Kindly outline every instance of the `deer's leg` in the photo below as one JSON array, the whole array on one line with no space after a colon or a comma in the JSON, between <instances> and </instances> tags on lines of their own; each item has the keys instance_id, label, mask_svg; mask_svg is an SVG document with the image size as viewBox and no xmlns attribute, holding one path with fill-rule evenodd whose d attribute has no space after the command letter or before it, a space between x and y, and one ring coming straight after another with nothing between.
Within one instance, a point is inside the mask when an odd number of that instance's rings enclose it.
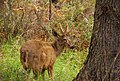
<instances>
[{"instance_id":1,"label":"deer's leg","mask_svg":"<svg viewBox=\"0 0 120 81\"><path fill-rule=\"evenodd\" d=\"M52 81L53 81L53 67L52 66L48 68L48 73L51 80Z\"/></svg>"},{"instance_id":2,"label":"deer's leg","mask_svg":"<svg viewBox=\"0 0 120 81\"><path fill-rule=\"evenodd\" d=\"M30 78L29 77L30 73L30 69L27 69L26 78L26 80L24 81L31 81L29 80Z\"/></svg>"},{"instance_id":3,"label":"deer's leg","mask_svg":"<svg viewBox=\"0 0 120 81\"><path fill-rule=\"evenodd\" d=\"M39 75L39 72L34 70L33 72L34 76L34 80L37 80Z\"/></svg>"},{"instance_id":4,"label":"deer's leg","mask_svg":"<svg viewBox=\"0 0 120 81\"><path fill-rule=\"evenodd\" d=\"M44 75L45 69L43 69L41 73L42 75L43 81L45 81L45 76Z\"/></svg>"}]
</instances>

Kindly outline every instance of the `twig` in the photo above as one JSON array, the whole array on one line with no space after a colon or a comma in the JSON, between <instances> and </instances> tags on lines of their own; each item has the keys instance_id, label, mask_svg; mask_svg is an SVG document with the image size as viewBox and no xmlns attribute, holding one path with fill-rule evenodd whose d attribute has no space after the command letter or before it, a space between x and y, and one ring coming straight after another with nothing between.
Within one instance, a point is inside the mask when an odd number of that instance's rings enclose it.
<instances>
[{"instance_id":1,"label":"twig","mask_svg":"<svg viewBox=\"0 0 120 81\"><path fill-rule=\"evenodd\" d=\"M52 12L52 0L49 0L49 20L51 20Z\"/></svg>"}]
</instances>

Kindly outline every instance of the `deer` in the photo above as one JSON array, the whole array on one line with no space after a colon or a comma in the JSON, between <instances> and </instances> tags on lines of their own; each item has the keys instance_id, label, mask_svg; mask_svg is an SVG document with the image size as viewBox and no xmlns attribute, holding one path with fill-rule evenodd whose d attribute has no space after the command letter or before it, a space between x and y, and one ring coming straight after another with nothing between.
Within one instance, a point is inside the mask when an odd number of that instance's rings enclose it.
<instances>
[{"instance_id":1,"label":"deer","mask_svg":"<svg viewBox=\"0 0 120 81\"><path fill-rule=\"evenodd\" d=\"M64 32L63 29L61 25L60 24L60 29L62 34L61 35L56 32L55 29L52 28L52 33L54 37L54 42L50 43L52 42L47 42L39 40L37 40L33 39L26 42L21 46L20 51L20 61L23 67L27 72L26 79L26 81L29 81L29 75L30 71L32 71L34 75L34 80L37 80L38 76L39 75L41 74L42 75L42 79L45 81L45 77L44 76L45 70L48 70L48 74L50 78L51 81L53 81L53 66L55 62L57 57L60 56L61 52L63 52L64 47L69 47L67 48L73 49L74 47L75 46L71 44L68 35L71 30L68 29L68 25L67 23L65 30Z\"/></svg>"}]
</instances>

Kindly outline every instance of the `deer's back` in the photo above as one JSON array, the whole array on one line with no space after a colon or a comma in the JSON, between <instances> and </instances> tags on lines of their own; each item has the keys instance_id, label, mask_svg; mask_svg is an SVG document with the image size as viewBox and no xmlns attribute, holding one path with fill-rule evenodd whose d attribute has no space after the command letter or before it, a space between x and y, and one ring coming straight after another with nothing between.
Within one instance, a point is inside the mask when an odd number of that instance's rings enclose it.
<instances>
[{"instance_id":1,"label":"deer's back","mask_svg":"<svg viewBox=\"0 0 120 81\"><path fill-rule=\"evenodd\" d=\"M31 40L29 41L24 44L23 45L20 50L21 55L20 56L21 62L24 68L27 69L27 68L35 70L41 71L41 69L46 69L51 66L53 66L54 63L56 59L56 54L52 46L49 42L44 42L37 40Z\"/></svg>"}]
</instances>

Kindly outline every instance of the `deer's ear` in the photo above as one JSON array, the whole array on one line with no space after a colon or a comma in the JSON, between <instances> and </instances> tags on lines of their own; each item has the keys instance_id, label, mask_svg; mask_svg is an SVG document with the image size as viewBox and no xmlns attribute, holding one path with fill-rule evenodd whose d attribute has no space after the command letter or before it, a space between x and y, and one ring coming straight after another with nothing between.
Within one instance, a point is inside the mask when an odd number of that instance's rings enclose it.
<instances>
[{"instance_id":1,"label":"deer's ear","mask_svg":"<svg viewBox=\"0 0 120 81\"><path fill-rule=\"evenodd\" d=\"M52 31L53 36L58 37L59 35L53 28Z\"/></svg>"}]
</instances>

